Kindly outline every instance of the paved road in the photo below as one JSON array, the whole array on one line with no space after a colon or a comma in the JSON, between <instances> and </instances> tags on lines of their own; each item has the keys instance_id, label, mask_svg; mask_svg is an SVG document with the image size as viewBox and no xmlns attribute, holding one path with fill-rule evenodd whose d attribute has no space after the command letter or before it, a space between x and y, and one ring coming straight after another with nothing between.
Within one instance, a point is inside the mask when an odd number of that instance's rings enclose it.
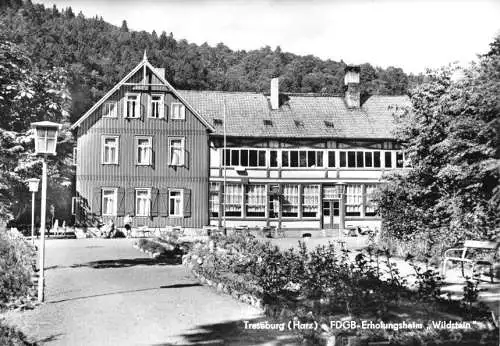
<instances>
[{"instance_id":1,"label":"paved road","mask_svg":"<svg viewBox=\"0 0 500 346\"><path fill-rule=\"evenodd\" d=\"M265 320L257 309L200 285L183 266L156 262L132 247L133 239L80 239L76 240L52 240L47 242L46 303L32 311L9 313L7 319L9 323L16 325L32 339L47 345L192 345L201 344L220 345L287 345L296 343L291 335L244 330L244 321L260 321Z\"/></svg>"}]
</instances>

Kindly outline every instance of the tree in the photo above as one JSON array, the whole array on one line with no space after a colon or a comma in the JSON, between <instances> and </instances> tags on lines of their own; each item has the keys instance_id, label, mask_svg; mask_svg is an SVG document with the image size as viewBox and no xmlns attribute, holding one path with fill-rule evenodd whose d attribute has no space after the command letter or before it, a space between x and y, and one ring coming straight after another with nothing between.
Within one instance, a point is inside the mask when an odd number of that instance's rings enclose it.
<instances>
[{"instance_id":1,"label":"tree","mask_svg":"<svg viewBox=\"0 0 500 346\"><path fill-rule=\"evenodd\" d=\"M129 32L128 25L127 26L127 21L125 20L123 20L122 23L120 30L120 31L125 32Z\"/></svg>"},{"instance_id":2,"label":"tree","mask_svg":"<svg viewBox=\"0 0 500 346\"><path fill-rule=\"evenodd\" d=\"M2 116L0 120L0 218L6 219L19 217L29 206L29 194L25 182L27 178L41 176L41 163L39 158L33 155L34 150L33 133L30 127L31 122L45 120L55 121L63 124L58 151L62 154L50 159L49 170L51 188L66 190L71 183L72 170L69 162L71 149L73 145L72 135L69 131L69 93L66 87L66 73L60 69L56 69L45 71L32 71L31 63L24 52L11 42L0 40L0 112ZM53 198L60 201L56 205L67 201L60 195Z\"/></svg>"},{"instance_id":3,"label":"tree","mask_svg":"<svg viewBox=\"0 0 500 346\"><path fill-rule=\"evenodd\" d=\"M391 175L377 200L386 234L410 241L418 234L426 234L431 243L451 244L466 239L481 239L497 237L499 231L500 191L499 187L500 169L499 137L500 131L500 54L495 48L500 38L497 37L490 53L480 58L478 63L463 71L461 80L454 78L454 69L449 67L430 73L427 77L428 81L411 92L411 109L399 110L398 115L400 122L396 134L412 164L412 169Z\"/></svg>"}]
</instances>

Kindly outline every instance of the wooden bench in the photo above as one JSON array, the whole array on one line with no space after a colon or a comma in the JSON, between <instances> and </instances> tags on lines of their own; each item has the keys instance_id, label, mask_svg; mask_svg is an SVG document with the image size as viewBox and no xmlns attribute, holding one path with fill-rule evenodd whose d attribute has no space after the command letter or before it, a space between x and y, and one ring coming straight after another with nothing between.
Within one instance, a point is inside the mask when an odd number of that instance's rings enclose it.
<instances>
[{"instance_id":1,"label":"wooden bench","mask_svg":"<svg viewBox=\"0 0 500 346\"><path fill-rule=\"evenodd\" d=\"M490 270L491 282L495 281L494 280L493 266L498 257L498 250L500 243L493 241L475 241L469 240L464 242L463 248L452 248L445 251L442 267L442 272L443 278L445 278L446 272L446 264L449 262L460 262L462 275L465 278L464 266L466 263L472 265L472 272L473 276L477 266L487 266ZM474 253L472 257L467 257L467 254L475 250L491 253L489 260L474 258Z\"/></svg>"}]
</instances>

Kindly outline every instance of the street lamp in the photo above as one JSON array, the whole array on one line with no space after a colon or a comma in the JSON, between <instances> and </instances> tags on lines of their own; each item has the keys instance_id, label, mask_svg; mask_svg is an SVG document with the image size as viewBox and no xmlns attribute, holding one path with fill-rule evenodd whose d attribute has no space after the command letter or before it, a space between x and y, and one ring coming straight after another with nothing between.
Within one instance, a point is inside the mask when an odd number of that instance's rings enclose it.
<instances>
[{"instance_id":1,"label":"street lamp","mask_svg":"<svg viewBox=\"0 0 500 346\"><path fill-rule=\"evenodd\" d=\"M342 238L345 228L345 199L347 186L348 185L343 182L338 182L335 186L337 197L338 195L339 201L339 234Z\"/></svg>"},{"instance_id":2,"label":"street lamp","mask_svg":"<svg viewBox=\"0 0 500 346\"><path fill-rule=\"evenodd\" d=\"M38 302L44 302L44 276L45 254L45 238L46 216L46 203L47 181L47 168L46 157L49 155L56 155L57 136L61 125L59 124L47 121L31 123L31 127L35 130L35 153L38 155L42 155L42 180L41 203L41 213L40 236L40 272L38 286Z\"/></svg>"},{"instance_id":3,"label":"street lamp","mask_svg":"<svg viewBox=\"0 0 500 346\"><path fill-rule=\"evenodd\" d=\"M39 181L41 181L37 178L30 178L32 179L27 179L27 183L29 188L29 191L32 192L32 208L31 237L32 243L34 246L34 242L35 216L35 194L38 190L39 186Z\"/></svg>"}]
</instances>

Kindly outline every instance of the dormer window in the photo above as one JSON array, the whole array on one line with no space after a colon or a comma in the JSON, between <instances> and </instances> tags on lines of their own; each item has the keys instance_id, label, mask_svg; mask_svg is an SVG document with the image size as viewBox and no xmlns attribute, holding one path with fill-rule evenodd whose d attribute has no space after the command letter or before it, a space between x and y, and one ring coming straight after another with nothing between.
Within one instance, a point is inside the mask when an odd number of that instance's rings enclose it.
<instances>
[{"instance_id":1,"label":"dormer window","mask_svg":"<svg viewBox=\"0 0 500 346\"><path fill-rule=\"evenodd\" d=\"M159 119L164 117L164 95L162 94L153 94L152 96L151 94L151 99L149 113L149 117L152 118Z\"/></svg>"},{"instance_id":2,"label":"dormer window","mask_svg":"<svg viewBox=\"0 0 500 346\"><path fill-rule=\"evenodd\" d=\"M273 124L272 120L264 119L266 120L263 120L264 125L267 126L273 126Z\"/></svg>"},{"instance_id":3,"label":"dormer window","mask_svg":"<svg viewBox=\"0 0 500 346\"><path fill-rule=\"evenodd\" d=\"M139 94L127 94L125 98L125 117L128 118L139 118L140 116L140 99Z\"/></svg>"},{"instance_id":4,"label":"dormer window","mask_svg":"<svg viewBox=\"0 0 500 346\"><path fill-rule=\"evenodd\" d=\"M333 128L335 127L333 122L331 121L329 121L325 120L324 123L326 127Z\"/></svg>"},{"instance_id":5,"label":"dormer window","mask_svg":"<svg viewBox=\"0 0 500 346\"><path fill-rule=\"evenodd\" d=\"M214 125L218 126L222 126L223 124L223 120L218 118L215 118L213 121Z\"/></svg>"},{"instance_id":6,"label":"dormer window","mask_svg":"<svg viewBox=\"0 0 500 346\"><path fill-rule=\"evenodd\" d=\"M304 122L300 120L294 120L295 126L298 127L304 127Z\"/></svg>"},{"instance_id":7,"label":"dormer window","mask_svg":"<svg viewBox=\"0 0 500 346\"><path fill-rule=\"evenodd\" d=\"M171 119L176 120L184 120L185 118L185 106L181 103L172 103L171 106Z\"/></svg>"}]
</instances>

